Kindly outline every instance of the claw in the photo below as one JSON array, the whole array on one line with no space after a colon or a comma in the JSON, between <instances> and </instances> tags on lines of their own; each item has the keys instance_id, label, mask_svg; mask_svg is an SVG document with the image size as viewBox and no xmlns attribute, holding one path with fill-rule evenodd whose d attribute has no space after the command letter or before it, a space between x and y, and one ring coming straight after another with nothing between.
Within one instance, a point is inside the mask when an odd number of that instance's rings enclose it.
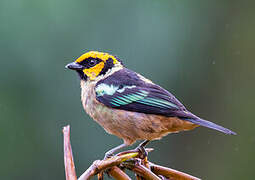
<instances>
[{"instance_id":1,"label":"claw","mask_svg":"<svg viewBox=\"0 0 255 180\"><path fill-rule=\"evenodd\" d=\"M107 152L106 152L103 160L105 160L114 156L115 155L111 152L109 151Z\"/></svg>"},{"instance_id":2,"label":"claw","mask_svg":"<svg viewBox=\"0 0 255 180\"><path fill-rule=\"evenodd\" d=\"M137 150L141 155L141 159L143 159L147 157L148 155L148 153L143 146L139 146L134 150Z\"/></svg>"},{"instance_id":3,"label":"claw","mask_svg":"<svg viewBox=\"0 0 255 180\"><path fill-rule=\"evenodd\" d=\"M141 159L143 159L147 157L148 156L148 152L146 151L145 147L149 142L149 140L147 140L145 141L140 144L139 145L135 150L139 152L141 155Z\"/></svg>"},{"instance_id":4,"label":"claw","mask_svg":"<svg viewBox=\"0 0 255 180\"><path fill-rule=\"evenodd\" d=\"M105 153L104 160L114 156L114 153L119 150L127 146L126 144L122 144L110 150Z\"/></svg>"}]
</instances>

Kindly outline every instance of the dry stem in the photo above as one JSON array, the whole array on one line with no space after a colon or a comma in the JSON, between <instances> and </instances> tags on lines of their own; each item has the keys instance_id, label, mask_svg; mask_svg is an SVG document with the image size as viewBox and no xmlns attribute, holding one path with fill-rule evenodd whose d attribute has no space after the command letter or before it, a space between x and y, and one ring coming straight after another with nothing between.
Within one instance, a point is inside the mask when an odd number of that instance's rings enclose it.
<instances>
[{"instance_id":1,"label":"dry stem","mask_svg":"<svg viewBox=\"0 0 255 180\"><path fill-rule=\"evenodd\" d=\"M75 167L73 159L72 150L70 140L70 126L68 125L63 128L64 142L64 160L65 168L66 180L77 180L76 172L75 171Z\"/></svg>"},{"instance_id":2,"label":"dry stem","mask_svg":"<svg viewBox=\"0 0 255 180\"><path fill-rule=\"evenodd\" d=\"M132 180L122 169L128 169L134 172L136 175L137 180L159 180L163 179L180 180L198 180L200 179L176 170L154 164L149 162L147 158L141 159L142 156L140 152L133 150L128 150L130 151L125 151L105 160L98 160L94 161L92 165L80 176L78 180L89 180L92 177L98 174L98 179L103 179L103 172L107 169L107 173L115 179L122 180ZM71 146L70 141L70 127L69 125L63 128L64 140L64 153L66 180L77 180L77 177L75 171L75 167L73 159ZM154 150L150 148L145 149L149 152Z\"/></svg>"}]
</instances>

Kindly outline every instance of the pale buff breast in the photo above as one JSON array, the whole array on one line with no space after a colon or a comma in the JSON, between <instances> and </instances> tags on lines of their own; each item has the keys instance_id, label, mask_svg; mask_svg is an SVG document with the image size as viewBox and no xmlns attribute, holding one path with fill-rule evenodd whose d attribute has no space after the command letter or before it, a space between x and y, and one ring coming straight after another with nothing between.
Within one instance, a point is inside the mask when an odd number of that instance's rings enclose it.
<instances>
[{"instance_id":1,"label":"pale buff breast","mask_svg":"<svg viewBox=\"0 0 255 180\"><path fill-rule=\"evenodd\" d=\"M83 106L86 112L108 132L108 133L113 134L123 139L126 144L131 144L138 140L148 140L159 139L164 136L170 133L193 129L198 126L186 121L181 120L175 117L167 117L159 115L146 114L134 112L115 109L110 108L105 106L96 100L94 88L96 83L91 82L87 82L81 81L81 98Z\"/></svg>"}]
</instances>

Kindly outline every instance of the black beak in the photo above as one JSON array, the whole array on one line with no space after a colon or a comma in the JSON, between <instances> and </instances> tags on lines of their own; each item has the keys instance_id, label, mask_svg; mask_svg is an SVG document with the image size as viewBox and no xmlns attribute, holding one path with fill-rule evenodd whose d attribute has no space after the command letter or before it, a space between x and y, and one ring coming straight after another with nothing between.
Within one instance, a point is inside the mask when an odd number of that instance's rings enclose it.
<instances>
[{"instance_id":1,"label":"black beak","mask_svg":"<svg viewBox=\"0 0 255 180\"><path fill-rule=\"evenodd\" d=\"M72 70L82 70L84 67L81 65L75 62L73 62L68 64L64 67Z\"/></svg>"}]
</instances>

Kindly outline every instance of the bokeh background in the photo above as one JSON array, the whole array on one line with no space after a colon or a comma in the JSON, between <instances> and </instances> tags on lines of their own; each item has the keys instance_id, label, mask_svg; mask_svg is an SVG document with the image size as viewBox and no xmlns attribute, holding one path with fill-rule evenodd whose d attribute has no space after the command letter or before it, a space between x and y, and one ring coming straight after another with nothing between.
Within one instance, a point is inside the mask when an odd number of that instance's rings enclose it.
<instances>
[{"instance_id":1,"label":"bokeh background","mask_svg":"<svg viewBox=\"0 0 255 180\"><path fill-rule=\"evenodd\" d=\"M219 179L255 179L255 136L254 132L255 126L254 114L255 100L255 35L255 1L221 0L128 0L80 0L76 1L66 0L0 0L0 7L0 135L1 149L0 178L9 180L22 179L64 179L62 127L71 124L71 139L78 176L96 159L103 158L105 151L123 142L116 137L108 134L83 111L80 99L79 81L76 73L67 70L63 67L88 50L96 50L109 52L121 58L127 67L144 75L173 93L195 114L229 128L237 132L238 136L228 136L206 128L198 128L192 131L169 135L161 140L152 142L149 146L156 149L150 155L150 160L156 163L183 171L204 179L212 180Z\"/></svg>"}]
</instances>

